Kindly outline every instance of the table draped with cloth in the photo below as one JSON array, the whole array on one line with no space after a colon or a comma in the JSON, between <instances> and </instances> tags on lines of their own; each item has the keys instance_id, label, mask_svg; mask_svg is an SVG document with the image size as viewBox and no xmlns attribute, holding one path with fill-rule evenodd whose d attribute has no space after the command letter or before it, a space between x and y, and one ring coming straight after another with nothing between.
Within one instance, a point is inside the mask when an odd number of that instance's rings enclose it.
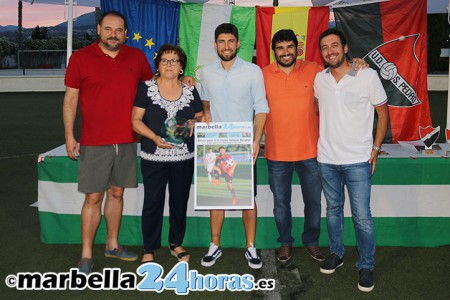
<instances>
[{"instance_id":1,"label":"table draped with cloth","mask_svg":"<svg viewBox=\"0 0 450 300\"><path fill-rule=\"evenodd\" d=\"M404 148L399 145L382 145L388 155L379 156L376 170L372 182L371 208L375 226L376 246L426 246L431 247L450 244L450 158L450 144L440 144L442 150L433 155L423 155L419 152ZM80 217L85 195L77 191L78 162L67 157L64 144L39 156L37 165L38 169L38 203L42 242L50 244L81 244ZM261 157L257 160L258 168L258 194L257 198L258 214L256 243L259 248L278 248L277 240L278 234L273 216L273 197L269 187L268 171L265 159ZM139 172L139 188L125 190L124 207L119 242L126 245L142 245L140 217L143 203L143 192L142 177ZM187 212L188 218L184 247L207 247L210 242L209 211L194 211L194 188L192 188ZM224 224L221 243L223 247L245 247L244 230L235 229L243 226L240 211L227 211ZM294 246L301 246L301 235L304 221L303 204L298 178L294 175L293 184L292 203ZM346 245L355 245L355 238L348 197L345 204L345 223L344 240ZM322 231L320 237L320 246L326 246L328 242L325 199L322 194ZM105 221L103 217L95 239L95 243L104 244L106 235ZM167 200L164 215L163 236L167 236L168 224Z\"/></svg>"}]
</instances>

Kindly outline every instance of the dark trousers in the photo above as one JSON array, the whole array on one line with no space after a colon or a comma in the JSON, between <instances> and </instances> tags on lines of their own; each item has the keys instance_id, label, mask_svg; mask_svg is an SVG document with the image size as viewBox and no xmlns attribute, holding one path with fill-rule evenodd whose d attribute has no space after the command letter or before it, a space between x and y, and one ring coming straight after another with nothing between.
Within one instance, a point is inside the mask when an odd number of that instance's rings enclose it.
<instances>
[{"instance_id":1,"label":"dark trousers","mask_svg":"<svg viewBox=\"0 0 450 300\"><path fill-rule=\"evenodd\" d=\"M141 159L141 168L144 186L144 201L142 213L142 230L144 246L144 253L148 253L151 251L161 248L161 236L166 187L168 183L169 189L169 222L170 226L168 242L172 244L179 245L183 243L186 227L186 214L187 206L194 168L194 159L191 159L179 162L154 162Z\"/></svg>"}]
</instances>

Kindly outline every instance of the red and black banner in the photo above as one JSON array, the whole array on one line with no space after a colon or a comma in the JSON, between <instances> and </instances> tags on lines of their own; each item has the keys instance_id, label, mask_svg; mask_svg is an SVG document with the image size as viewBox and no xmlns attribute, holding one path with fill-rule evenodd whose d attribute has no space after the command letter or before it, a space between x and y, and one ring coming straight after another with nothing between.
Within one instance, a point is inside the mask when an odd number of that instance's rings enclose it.
<instances>
[{"instance_id":1,"label":"red and black banner","mask_svg":"<svg viewBox=\"0 0 450 300\"><path fill-rule=\"evenodd\" d=\"M337 29L343 31L347 38L350 57L360 57L366 60L370 67L378 71L381 80L388 96L388 103L390 115L390 126L385 142L393 142L419 139L419 127L426 127L431 125L427 86L427 59L426 55L427 35L427 13L426 0L392 0L386 2L334 8Z\"/></svg>"}]
</instances>

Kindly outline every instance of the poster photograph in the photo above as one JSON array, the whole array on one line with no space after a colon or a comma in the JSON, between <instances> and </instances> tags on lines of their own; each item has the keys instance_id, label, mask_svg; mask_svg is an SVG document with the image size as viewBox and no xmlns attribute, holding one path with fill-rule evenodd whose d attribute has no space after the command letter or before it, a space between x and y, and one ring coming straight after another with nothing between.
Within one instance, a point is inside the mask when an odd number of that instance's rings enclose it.
<instances>
[{"instance_id":1,"label":"poster photograph","mask_svg":"<svg viewBox=\"0 0 450 300\"><path fill-rule=\"evenodd\" d=\"M214 123L196 123L195 132L195 170L194 174L195 180L195 201L194 208L199 210L206 209L252 209L254 205L253 197L254 193L253 188L253 173L252 156L253 126L252 122L232 122L220 123L216 122Z\"/></svg>"}]
</instances>

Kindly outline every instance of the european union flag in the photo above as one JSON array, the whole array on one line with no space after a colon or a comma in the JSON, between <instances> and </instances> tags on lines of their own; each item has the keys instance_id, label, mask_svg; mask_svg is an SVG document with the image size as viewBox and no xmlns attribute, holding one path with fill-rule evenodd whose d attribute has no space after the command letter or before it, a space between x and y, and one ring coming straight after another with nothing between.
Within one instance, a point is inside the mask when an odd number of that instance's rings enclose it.
<instances>
[{"instance_id":1,"label":"european union flag","mask_svg":"<svg viewBox=\"0 0 450 300\"><path fill-rule=\"evenodd\" d=\"M145 54L154 72L156 72L156 68L154 64L154 59L158 50L161 45L168 43L176 45L177 43L179 24L179 3L166 0L101 0L101 8L102 12L114 10L123 14L126 19L128 27L126 44L141 49Z\"/></svg>"}]
</instances>

